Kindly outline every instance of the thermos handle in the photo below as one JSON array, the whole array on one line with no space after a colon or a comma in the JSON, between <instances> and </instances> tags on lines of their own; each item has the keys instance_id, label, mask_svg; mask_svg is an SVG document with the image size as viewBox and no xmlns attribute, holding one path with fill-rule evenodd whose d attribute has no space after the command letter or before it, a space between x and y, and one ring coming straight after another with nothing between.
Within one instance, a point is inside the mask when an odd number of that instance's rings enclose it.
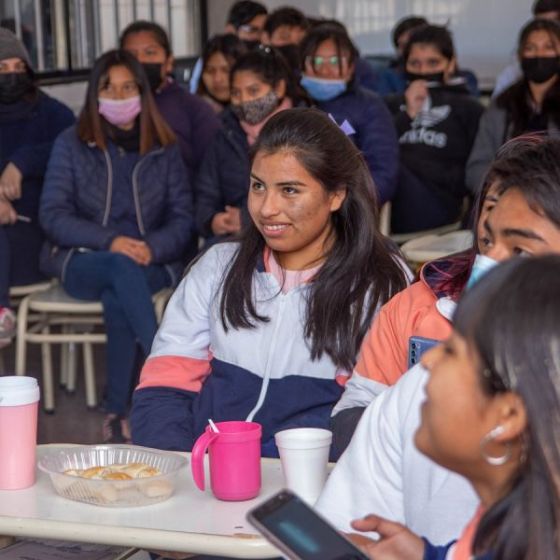
<instances>
[{"instance_id":1,"label":"thermos handle","mask_svg":"<svg viewBox=\"0 0 560 560\"><path fill-rule=\"evenodd\" d=\"M193 447L191 455L191 469L193 478L196 485L200 490L205 491L204 460L204 456L209 446L219 435L219 433L205 431L196 441Z\"/></svg>"}]
</instances>

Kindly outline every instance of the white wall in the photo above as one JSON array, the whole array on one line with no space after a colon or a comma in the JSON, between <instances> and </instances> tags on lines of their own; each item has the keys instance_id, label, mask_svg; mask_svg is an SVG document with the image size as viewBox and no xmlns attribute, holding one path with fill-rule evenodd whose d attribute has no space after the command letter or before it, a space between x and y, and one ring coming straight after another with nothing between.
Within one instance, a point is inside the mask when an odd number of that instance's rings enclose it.
<instances>
[{"instance_id":1,"label":"white wall","mask_svg":"<svg viewBox=\"0 0 560 560\"><path fill-rule=\"evenodd\" d=\"M449 23L454 35L460 64L475 71L484 87L492 87L495 75L511 60L520 27L529 19L532 0L299 0L292 2L288 0L260 0L271 9L292 3L307 14L339 19L347 25L354 40L364 54L391 53L392 49L390 41L390 31L395 22L402 17L412 13L423 16L436 23ZM232 0L208 0L210 34L221 32Z\"/></svg>"}]
</instances>

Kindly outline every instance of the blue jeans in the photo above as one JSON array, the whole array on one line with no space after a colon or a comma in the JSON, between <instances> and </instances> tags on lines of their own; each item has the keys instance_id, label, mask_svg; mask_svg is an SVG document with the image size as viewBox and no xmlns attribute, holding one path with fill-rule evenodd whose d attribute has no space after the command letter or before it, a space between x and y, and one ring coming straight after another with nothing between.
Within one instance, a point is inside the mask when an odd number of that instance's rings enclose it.
<instances>
[{"instance_id":1,"label":"blue jeans","mask_svg":"<svg viewBox=\"0 0 560 560\"><path fill-rule=\"evenodd\" d=\"M80 299L98 301L102 301L107 338L107 361L106 406L107 412L122 415L126 414L132 388L136 375L135 366L138 341L145 357L149 354L154 336L157 330L157 323L151 295L170 285L171 279L166 269L160 265L140 266L123 254L105 252L78 253L71 257L66 269L64 288L72 296Z\"/></svg>"}]
</instances>

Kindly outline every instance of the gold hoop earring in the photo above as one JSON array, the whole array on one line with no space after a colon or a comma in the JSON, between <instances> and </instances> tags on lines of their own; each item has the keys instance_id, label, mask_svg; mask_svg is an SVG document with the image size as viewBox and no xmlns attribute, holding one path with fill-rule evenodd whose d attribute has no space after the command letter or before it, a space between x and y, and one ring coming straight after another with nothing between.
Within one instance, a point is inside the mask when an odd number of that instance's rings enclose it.
<instances>
[{"instance_id":1,"label":"gold hoop earring","mask_svg":"<svg viewBox=\"0 0 560 560\"><path fill-rule=\"evenodd\" d=\"M493 456L487 453L485 447L496 439L500 435L505 431L504 426L498 425L481 439L480 446L481 455L487 463L493 466L501 466L508 462L512 454L511 445L508 441L506 444L506 450L503 456Z\"/></svg>"}]
</instances>

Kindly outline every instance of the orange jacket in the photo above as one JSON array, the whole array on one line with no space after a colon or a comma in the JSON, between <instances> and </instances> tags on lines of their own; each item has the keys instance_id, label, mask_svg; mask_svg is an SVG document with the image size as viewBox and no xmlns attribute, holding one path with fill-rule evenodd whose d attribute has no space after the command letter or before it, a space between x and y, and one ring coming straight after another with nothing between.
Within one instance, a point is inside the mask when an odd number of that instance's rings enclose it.
<instances>
[{"instance_id":1,"label":"orange jacket","mask_svg":"<svg viewBox=\"0 0 560 560\"><path fill-rule=\"evenodd\" d=\"M452 330L449 320L443 316L436 306L438 298L421 273L421 280L413 284L393 297L389 302L385 304L375 318L370 329L363 340L358 361L354 373L384 385L394 385L408 369L408 350L410 337L415 336L443 340L449 336Z\"/></svg>"}]
</instances>

